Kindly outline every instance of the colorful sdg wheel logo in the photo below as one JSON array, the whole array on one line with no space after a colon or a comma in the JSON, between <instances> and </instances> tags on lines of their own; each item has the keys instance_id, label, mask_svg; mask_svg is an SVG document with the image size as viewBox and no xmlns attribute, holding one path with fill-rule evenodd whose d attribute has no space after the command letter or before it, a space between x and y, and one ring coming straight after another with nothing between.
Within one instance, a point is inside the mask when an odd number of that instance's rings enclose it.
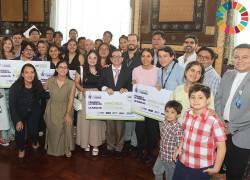
<instances>
[{"instance_id":1,"label":"colorful sdg wheel logo","mask_svg":"<svg viewBox=\"0 0 250 180\"><path fill-rule=\"evenodd\" d=\"M248 12L246 8L241 4L237 2L231 1L233 2L227 2L221 5L218 9L216 13L216 20L218 25L220 29L221 30L226 33L231 35L239 33L245 29L248 24L249 17L248 16ZM241 18L240 23L234 26L228 26L224 20L224 17L229 10L231 10L232 9L236 11L241 14Z\"/></svg>"}]
</instances>

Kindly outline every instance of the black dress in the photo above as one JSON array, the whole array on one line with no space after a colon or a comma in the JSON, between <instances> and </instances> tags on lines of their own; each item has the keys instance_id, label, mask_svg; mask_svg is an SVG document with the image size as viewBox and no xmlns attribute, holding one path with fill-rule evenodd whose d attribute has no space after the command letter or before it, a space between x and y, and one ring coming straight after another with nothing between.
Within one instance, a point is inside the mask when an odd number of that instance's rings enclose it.
<instances>
[{"instance_id":1,"label":"black dress","mask_svg":"<svg viewBox=\"0 0 250 180\"><path fill-rule=\"evenodd\" d=\"M40 81L38 81L37 84L36 88L31 87L33 88L28 89L24 87L17 82L16 82L12 85L10 89L9 100L10 111L12 122L13 120L14 127L16 127L16 124L20 121L22 122L24 126L23 130L19 131L20 132L15 131L16 139L16 145L18 150L24 150L27 138L31 137L32 139L33 144L37 144L38 140L38 131L39 121L41 117L41 106L40 102L44 95L44 91L42 85Z\"/></svg>"},{"instance_id":2,"label":"black dress","mask_svg":"<svg viewBox=\"0 0 250 180\"><path fill-rule=\"evenodd\" d=\"M78 52L74 57L69 65L69 70L78 70L76 69L80 66L79 57L80 54ZM69 57L67 53L64 58L64 60L66 60L69 64Z\"/></svg>"},{"instance_id":3,"label":"black dress","mask_svg":"<svg viewBox=\"0 0 250 180\"><path fill-rule=\"evenodd\" d=\"M84 88L98 88L99 83L100 79L100 70L99 72L98 70L96 75L94 75L88 71L87 72L84 68L83 70L83 77L81 77L81 83L82 81L81 86ZM80 69L81 68L77 68L78 75L79 73L81 76Z\"/></svg>"}]
</instances>

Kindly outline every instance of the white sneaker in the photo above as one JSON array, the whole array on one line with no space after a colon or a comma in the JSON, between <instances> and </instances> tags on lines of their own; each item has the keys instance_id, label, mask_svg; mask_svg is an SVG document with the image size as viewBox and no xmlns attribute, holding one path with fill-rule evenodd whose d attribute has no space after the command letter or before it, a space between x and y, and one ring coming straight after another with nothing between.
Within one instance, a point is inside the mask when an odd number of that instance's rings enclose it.
<instances>
[{"instance_id":1,"label":"white sneaker","mask_svg":"<svg viewBox=\"0 0 250 180\"><path fill-rule=\"evenodd\" d=\"M39 133L39 137L42 137L44 135L43 131L39 131L38 135Z\"/></svg>"},{"instance_id":2,"label":"white sneaker","mask_svg":"<svg viewBox=\"0 0 250 180\"><path fill-rule=\"evenodd\" d=\"M89 152L90 150L90 145L88 145L87 148L84 148L85 152Z\"/></svg>"},{"instance_id":3,"label":"white sneaker","mask_svg":"<svg viewBox=\"0 0 250 180\"><path fill-rule=\"evenodd\" d=\"M99 152L99 149L97 148L93 148L92 153L93 156L98 156Z\"/></svg>"},{"instance_id":4,"label":"white sneaker","mask_svg":"<svg viewBox=\"0 0 250 180\"><path fill-rule=\"evenodd\" d=\"M9 146L10 145L9 142L8 142L4 140L0 139L0 145L4 146L5 147Z\"/></svg>"}]
</instances>

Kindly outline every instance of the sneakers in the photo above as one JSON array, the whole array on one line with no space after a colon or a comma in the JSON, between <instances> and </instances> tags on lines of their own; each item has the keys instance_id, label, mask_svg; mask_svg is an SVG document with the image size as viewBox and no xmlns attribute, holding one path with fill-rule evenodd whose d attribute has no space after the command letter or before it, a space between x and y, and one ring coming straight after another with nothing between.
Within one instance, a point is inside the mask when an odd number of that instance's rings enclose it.
<instances>
[{"instance_id":1,"label":"sneakers","mask_svg":"<svg viewBox=\"0 0 250 180\"><path fill-rule=\"evenodd\" d=\"M90 150L90 145L88 145L86 149L85 147L84 150L85 152L89 152Z\"/></svg>"},{"instance_id":2,"label":"sneakers","mask_svg":"<svg viewBox=\"0 0 250 180\"><path fill-rule=\"evenodd\" d=\"M4 146L5 147L9 146L10 145L9 142L5 141L7 140L0 139L0 145Z\"/></svg>"},{"instance_id":3,"label":"sneakers","mask_svg":"<svg viewBox=\"0 0 250 180\"><path fill-rule=\"evenodd\" d=\"M92 155L94 156L98 156L99 152L99 149L97 148L93 148L92 151Z\"/></svg>"}]
</instances>

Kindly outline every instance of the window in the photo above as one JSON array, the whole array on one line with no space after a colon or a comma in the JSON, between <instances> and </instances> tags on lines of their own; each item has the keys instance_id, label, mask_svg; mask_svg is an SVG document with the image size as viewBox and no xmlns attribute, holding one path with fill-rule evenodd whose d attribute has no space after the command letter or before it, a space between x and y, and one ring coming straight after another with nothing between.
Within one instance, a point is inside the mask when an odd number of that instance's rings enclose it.
<instances>
[{"instance_id":1,"label":"window","mask_svg":"<svg viewBox=\"0 0 250 180\"><path fill-rule=\"evenodd\" d=\"M78 37L83 36L89 39L96 40L94 39L100 38L102 39L103 32L107 30L113 32L113 39L111 43L116 46L118 46L118 41L121 34L129 35L131 28L131 13L130 0L62 0L55 0L52 5L51 16L51 26L55 28L55 30L59 30L63 33L64 37L64 42L68 41L68 33L71 28L74 28L78 30Z\"/></svg>"}]
</instances>

